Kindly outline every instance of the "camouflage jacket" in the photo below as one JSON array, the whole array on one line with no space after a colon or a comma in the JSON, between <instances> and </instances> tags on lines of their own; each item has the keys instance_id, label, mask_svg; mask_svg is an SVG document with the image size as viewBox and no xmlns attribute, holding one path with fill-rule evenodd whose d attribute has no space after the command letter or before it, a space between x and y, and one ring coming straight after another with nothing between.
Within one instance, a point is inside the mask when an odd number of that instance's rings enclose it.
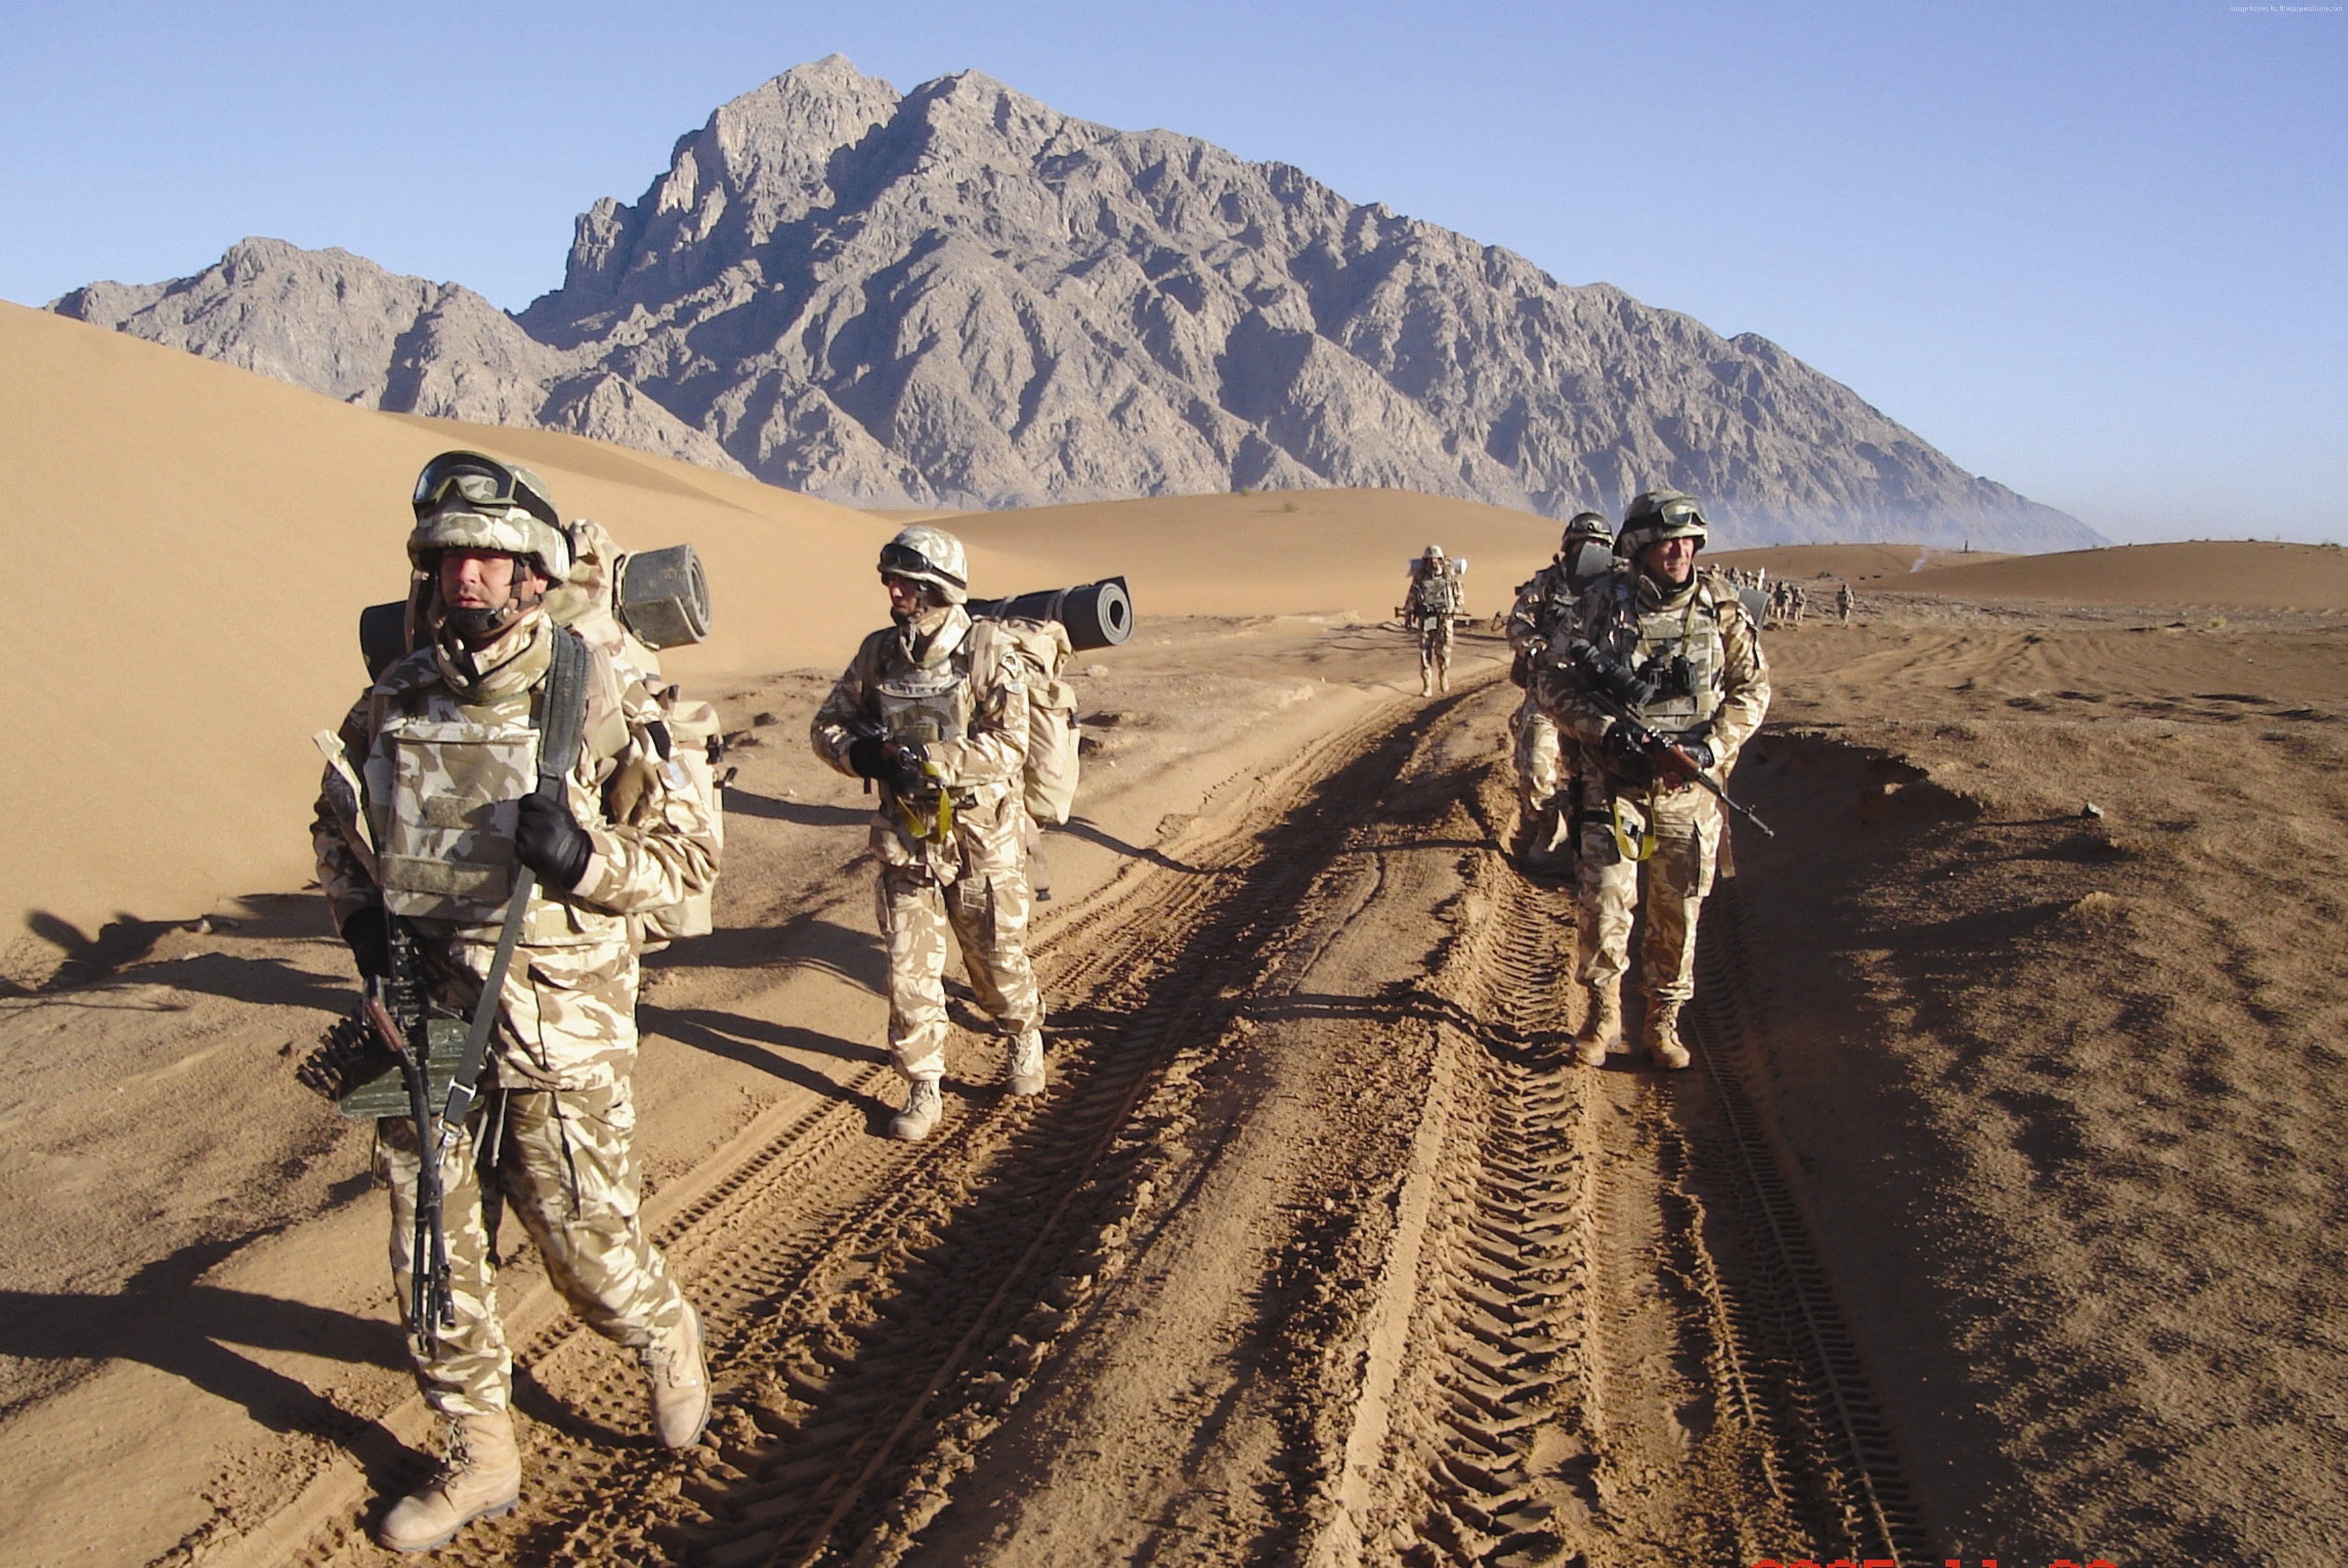
<instances>
[{"instance_id":1,"label":"camouflage jacket","mask_svg":"<svg viewBox=\"0 0 2348 1568\"><path fill-rule=\"evenodd\" d=\"M568 810L588 834L593 851L577 888L562 894L534 887L505 988L497 1056L502 1082L562 1089L605 1087L625 1073L635 1047L633 1015L640 915L710 890L718 868L715 810L670 757L657 704L641 683L623 686L606 654L591 648L582 746L566 781ZM535 778L469 779L460 789L401 762L399 737L419 727L528 723L546 686L552 624L540 610L478 655L434 645L396 663L351 708L337 733L319 738L329 760L312 829L320 884L338 927L363 905L385 902L386 858L401 815L439 824L454 856L477 867L511 866L511 814L471 799L514 799ZM479 995L500 927L498 912L487 903L451 906L448 918L414 918L438 1006L464 1013Z\"/></svg>"},{"instance_id":2,"label":"camouflage jacket","mask_svg":"<svg viewBox=\"0 0 2348 1568\"><path fill-rule=\"evenodd\" d=\"M849 754L858 729L884 726L883 690L923 671L951 664L966 680L966 709L960 735L922 743L941 792L953 798L953 831L943 842L916 835L894 791L880 785L869 841L884 863L898 867L922 866L950 882L975 853L999 851L1006 840L1024 842L1023 775L1030 730L1030 695L1009 643L973 637L971 617L960 605L932 612L934 624L890 625L870 634L819 707L809 728L815 754L841 773L856 773ZM918 798L905 803L915 820L935 817L935 801ZM941 659L935 651L942 645L953 650Z\"/></svg>"},{"instance_id":3,"label":"camouflage jacket","mask_svg":"<svg viewBox=\"0 0 2348 1568\"><path fill-rule=\"evenodd\" d=\"M1507 622L1506 634L1512 651L1538 657L1545 651L1550 635L1570 617L1579 596L1570 584L1566 563L1561 559L1540 570L1519 589Z\"/></svg>"},{"instance_id":4,"label":"camouflage jacket","mask_svg":"<svg viewBox=\"0 0 2348 1568\"><path fill-rule=\"evenodd\" d=\"M1607 655L1633 667L1654 655L1687 655L1695 676L1691 691L1641 711L1642 721L1661 733L1700 732L1707 738L1718 758L1712 777L1725 780L1741 747L1761 727L1772 695L1769 677L1756 630L1736 590L1719 573L1700 570L1685 593L1666 602L1643 573L1616 571L1594 584L1577 602L1566 636L1585 638ZM1539 688L1541 701L1567 733L1593 751L1615 720L1584 695L1581 681L1552 657Z\"/></svg>"}]
</instances>

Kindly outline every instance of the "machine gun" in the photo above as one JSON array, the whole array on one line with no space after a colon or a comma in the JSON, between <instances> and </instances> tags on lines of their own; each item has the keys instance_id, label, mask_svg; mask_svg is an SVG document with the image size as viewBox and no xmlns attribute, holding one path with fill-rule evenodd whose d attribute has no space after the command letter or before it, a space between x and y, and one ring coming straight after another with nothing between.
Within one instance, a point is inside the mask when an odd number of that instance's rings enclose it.
<instances>
[{"instance_id":1,"label":"machine gun","mask_svg":"<svg viewBox=\"0 0 2348 1568\"><path fill-rule=\"evenodd\" d=\"M1732 799L1680 743L1663 738L1637 718L1636 710L1676 686L1684 690L1688 682L1684 655L1670 661L1651 660L1636 671L1607 655L1584 638L1572 638L1566 645L1568 666L1581 677L1581 694L1614 720L1628 736L1634 748L1673 774L1701 787L1744 817L1766 836L1774 838L1774 831L1753 810Z\"/></svg>"}]
</instances>

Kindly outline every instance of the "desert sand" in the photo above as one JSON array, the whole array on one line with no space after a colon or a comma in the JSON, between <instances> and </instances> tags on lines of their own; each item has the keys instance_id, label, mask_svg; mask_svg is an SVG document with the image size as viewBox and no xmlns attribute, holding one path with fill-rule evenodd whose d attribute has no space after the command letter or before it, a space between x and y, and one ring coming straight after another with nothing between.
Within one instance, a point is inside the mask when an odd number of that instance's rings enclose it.
<instances>
[{"instance_id":1,"label":"desert sand","mask_svg":"<svg viewBox=\"0 0 2348 1568\"><path fill-rule=\"evenodd\" d=\"M1486 616L1553 542L1545 521L1378 491L1191 498L961 519L983 592L1127 573L1143 620L1133 642L1077 661L1089 750L1076 820L1046 838L1053 895L1037 927L1057 1083L1039 1102L1003 1097L1004 1051L959 1005L945 1125L918 1147L875 1137L891 1095L860 789L808 754L807 718L879 603L870 556L894 522L558 437L418 425L26 312L1 312L12 473L8 657L18 988L1 999L0 1558L33 1564L370 1563L369 1500L424 1473L430 1434L404 1368L364 1127L339 1122L290 1071L354 993L305 867L310 731L336 718L358 685L352 614L399 587L403 489L422 455L461 439L538 466L563 504L644 545L690 538L710 560L720 634L670 667L724 713L736 777L716 933L651 961L639 1080L650 1217L710 1325L721 1410L707 1443L677 1456L649 1444L633 1364L562 1315L525 1244L503 1279L529 1470L524 1506L442 1553L454 1562L1725 1563L1851 1557L2306 1563L2348 1558L2348 1330L2340 1283L2348 700L2348 586L2263 544L1935 563L1879 545L1859 624L1770 632L1778 704L1733 781L1778 834L1745 830L1707 923L1694 1071L1569 1070L1570 899L1507 864L1506 646L1470 625L1449 696L1421 701L1408 637L1386 621L1406 558L1430 539L1470 558L1470 610Z\"/></svg>"}]
</instances>

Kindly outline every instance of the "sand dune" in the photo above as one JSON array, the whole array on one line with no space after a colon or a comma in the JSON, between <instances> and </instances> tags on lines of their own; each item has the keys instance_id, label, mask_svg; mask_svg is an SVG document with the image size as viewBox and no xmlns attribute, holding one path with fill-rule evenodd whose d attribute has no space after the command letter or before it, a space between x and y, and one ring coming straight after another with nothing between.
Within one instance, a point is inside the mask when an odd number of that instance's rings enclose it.
<instances>
[{"instance_id":1,"label":"sand dune","mask_svg":"<svg viewBox=\"0 0 2348 1568\"><path fill-rule=\"evenodd\" d=\"M0 721L16 742L0 805L20 825L0 862L0 917L40 934L16 940L5 968L19 978L40 972L112 920L192 919L224 896L302 883L310 869L301 825L316 776L307 735L336 720L363 681L352 631L356 609L402 591L407 485L432 451L469 445L538 468L567 514L595 516L634 548L691 541L708 562L717 624L711 643L671 656L669 671L687 680L843 663L856 638L879 620L870 562L896 521L662 459L549 432L483 428L353 408L272 380L36 311L0 305L0 427L8 431L10 479L0 514L12 567L0 627ZM1474 559L1470 603L1488 610L1548 552L1550 523L1498 509L1388 493L1319 492L1302 496L1220 496L961 518L980 591L1012 592L1125 572L1145 614L1358 608L1377 619L1395 602L1405 558L1432 538ZM55 810L97 793L102 810Z\"/></svg>"},{"instance_id":2,"label":"sand dune","mask_svg":"<svg viewBox=\"0 0 2348 1568\"><path fill-rule=\"evenodd\" d=\"M1962 554L1901 544L1793 547L1730 552L1712 558L1716 563L1766 567L1772 574L1806 580L1824 575L1876 590L1973 598L2028 598L2075 603L2199 606L2271 610L2348 611L2348 553L2338 547L2276 542L2208 541L2135 545L2040 555Z\"/></svg>"},{"instance_id":3,"label":"sand dune","mask_svg":"<svg viewBox=\"0 0 2348 1568\"><path fill-rule=\"evenodd\" d=\"M684 676L832 661L871 618L870 560L887 525L857 512L677 463L550 433L483 428L358 410L263 377L39 312L0 304L0 425L9 444L0 526L11 567L0 626L0 717L15 756L0 789L0 809L15 825L0 869L0 914L12 927L41 911L43 928L67 943L116 913L189 919L227 894L301 884L310 871L301 825L318 768L305 737L337 719L364 680L353 634L356 609L403 592L407 489L424 459L452 445L478 446L536 466L568 514L595 516L638 548L691 540L709 563L719 637L673 662Z\"/></svg>"},{"instance_id":4,"label":"sand dune","mask_svg":"<svg viewBox=\"0 0 2348 1568\"><path fill-rule=\"evenodd\" d=\"M95 935L108 919L191 919L223 896L301 883L309 868L299 826L315 776L306 735L336 718L362 680L352 630L356 609L400 592L406 487L423 459L451 445L477 446L538 467L568 514L596 516L635 548L690 540L708 562L718 622L712 643L672 656L671 672L689 680L834 665L877 617L870 563L879 541L915 514L951 523L972 545L974 588L1004 593L1124 573L1141 616L1334 612L1383 620L1399 599L1406 562L1431 542L1469 560L1468 607L1488 615L1555 548L1552 521L1478 503L1393 491L1333 490L1163 498L989 513L865 513L680 463L548 432L482 428L358 409L247 373L38 312L0 304L0 420L10 447L0 525L13 567L0 624L1 718L16 745L0 807L41 830L13 833L0 869L0 914L39 934L16 942L5 969L21 978ZM2307 546L2179 543L2026 558L1960 558L1900 545L1801 547L1722 556L1802 577L1824 572L1900 591L2097 602L2348 608L2348 553ZM96 793L104 807L57 812Z\"/></svg>"}]
</instances>

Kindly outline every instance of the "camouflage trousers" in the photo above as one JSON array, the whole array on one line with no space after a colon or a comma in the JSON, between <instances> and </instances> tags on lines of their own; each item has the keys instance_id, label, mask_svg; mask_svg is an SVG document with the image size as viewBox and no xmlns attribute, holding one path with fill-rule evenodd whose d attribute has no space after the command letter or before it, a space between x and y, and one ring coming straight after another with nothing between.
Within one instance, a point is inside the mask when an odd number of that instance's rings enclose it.
<instances>
[{"instance_id":1,"label":"camouflage trousers","mask_svg":"<svg viewBox=\"0 0 2348 1568\"><path fill-rule=\"evenodd\" d=\"M1646 923L1641 957L1643 987L1650 1002L1684 1004L1694 995L1694 968L1699 914L1716 872L1724 813L1713 796L1691 785L1671 791L1613 793L1594 779L1583 788L1590 813L1581 830L1578 873L1577 976L1587 985L1615 985L1627 972L1629 945L1644 870ZM1653 829L1654 851L1642 862L1626 858L1614 832L1614 808L1619 805L1623 836L1637 849L1646 830Z\"/></svg>"},{"instance_id":2,"label":"camouflage trousers","mask_svg":"<svg viewBox=\"0 0 2348 1568\"><path fill-rule=\"evenodd\" d=\"M1561 732L1554 719L1529 691L1511 719L1514 760L1518 785L1518 818L1511 851L1521 856L1536 851L1547 851L1560 827L1555 816L1568 811L1570 803L1560 795L1566 780Z\"/></svg>"},{"instance_id":3,"label":"camouflage trousers","mask_svg":"<svg viewBox=\"0 0 2348 1568\"><path fill-rule=\"evenodd\" d=\"M625 1080L597 1089L514 1093L508 1097L495 1177L510 1213L520 1219L544 1258L549 1276L577 1315L598 1333L628 1348L641 1348L684 1320L685 1300L639 1222L640 1175L633 1152L634 1109L630 1084ZM419 1347L410 1322L410 1356L427 1403L444 1415L489 1414L509 1408L512 1359L496 1308L495 1278L475 1151L499 1101L493 1093L443 1159L443 1219L457 1324L441 1329L430 1351ZM390 1259L402 1318L409 1310L416 1180L422 1164L411 1119L379 1121L375 1170L392 1191Z\"/></svg>"},{"instance_id":4,"label":"camouflage trousers","mask_svg":"<svg viewBox=\"0 0 2348 1568\"><path fill-rule=\"evenodd\" d=\"M1422 618L1419 630L1419 645L1423 694L1429 695L1448 690L1448 675L1455 627L1449 615L1434 615Z\"/></svg>"},{"instance_id":5,"label":"camouflage trousers","mask_svg":"<svg viewBox=\"0 0 2348 1568\"><path fill-rule=\"evenodd\" d=\"M878 917L887 955L890 1001L889 1042L897 1068L907 1078L943 1074L949 1022L942 983L950 933L961 948L968 978L981 1005L1005 1036L1014 1037L1044 1024L1043 1006L1025 944L1033 903L1027 872L1019 856L988 857L994 863L972 866L944 887L922 868L883 866L878 887Z\"/></svg>"}]
</instances>

